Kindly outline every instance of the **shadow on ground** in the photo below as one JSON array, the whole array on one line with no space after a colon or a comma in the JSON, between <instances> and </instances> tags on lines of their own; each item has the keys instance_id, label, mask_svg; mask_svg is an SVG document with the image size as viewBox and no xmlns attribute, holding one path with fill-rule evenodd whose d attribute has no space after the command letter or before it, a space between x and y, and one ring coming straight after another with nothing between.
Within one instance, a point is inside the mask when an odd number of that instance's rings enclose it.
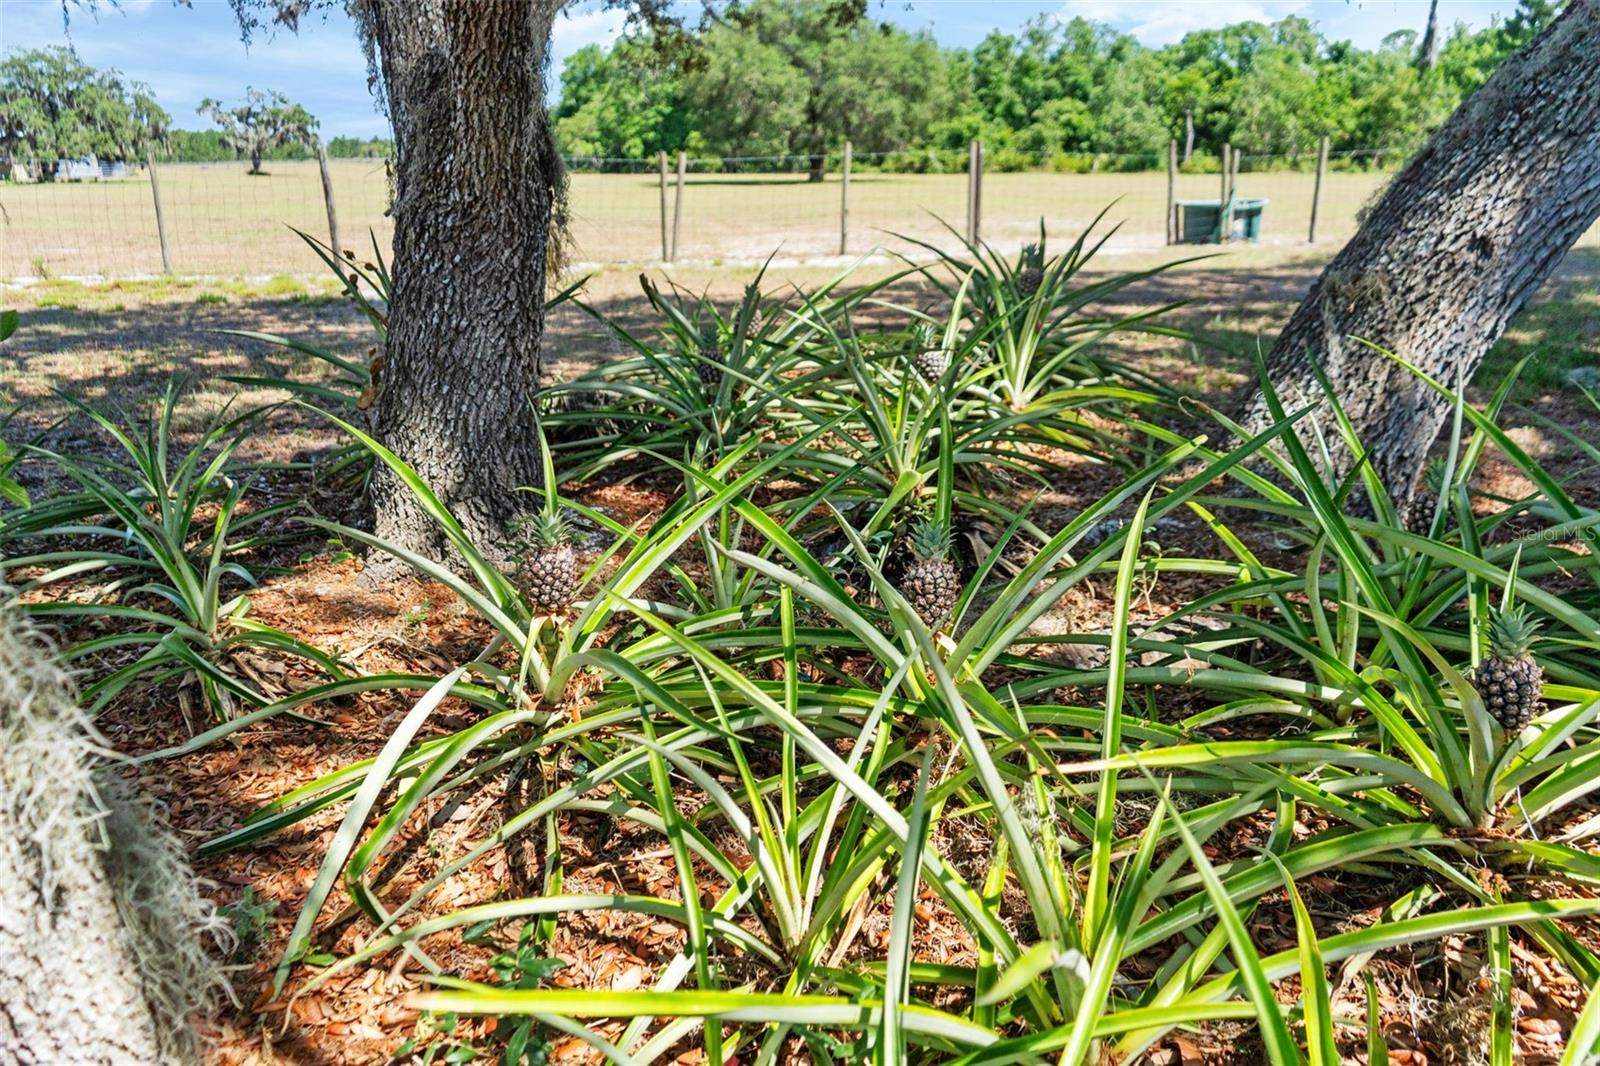
<instances>
[{"instance_id":1,"label":"shadow on ground","mask_svg":"<svg viewBox=\"0 0 1600 1066\"><path fill-rule=\"evenodd\" d=\"M14 442L43 432L51 446L72 447L79 429L55 424L70 410L56 394L63 391L94 405L131 410L158 399L171 382L190 382L182 428L193 431L213 414L289 398L282 390L242 389L227 377L257 376L326 382L331 372L313 357L223 332L232 328L272 333L363 361L374 343L370 326L355 308L335 293L315 288L284 294L192 286L50 286L17 291L24 321L0 361L0 410L20 408L5 432ZM1192 340L1134 334L1113 338L1109 351L1180 388L1211 399L1247 384L1256 347L1270 348L1273 337L1324 266L1321 260L1233 269L1221 258L1162 273L1132 284L1101 310L1114 315L1158 305L1178 304L1165 320L1188 331ZM1528 360L1515 400L1554 416L1570 412L1575 393L1565 384L1568 370L1600 364L1600 249L1573 251L1485 362L1479 381L1500 381L1519 360ZM566 379L628 350L595 315L569 303L550 313L544 356L546 375ZM640 337L653 336L654 327L635 275L611 270L591 282L587 302L595 313ZM284 459L334 439L303 412L281 411L273 415L283 433L257 435L274 454L257 457ZM940 292L917 276L892 282L881 294L882 303L928 309L941 303ZM726 310L736 303L752 272L728 270L696 286ZM860 311L868 329L900 319L892 307L875 304ZM863 283L894 269L891 263L862 268ZM780 295L787 284L774 276L766 288ZM1111 271L1095 271L1083 277L1101 279Z\"/></svg>"}]
</instances>

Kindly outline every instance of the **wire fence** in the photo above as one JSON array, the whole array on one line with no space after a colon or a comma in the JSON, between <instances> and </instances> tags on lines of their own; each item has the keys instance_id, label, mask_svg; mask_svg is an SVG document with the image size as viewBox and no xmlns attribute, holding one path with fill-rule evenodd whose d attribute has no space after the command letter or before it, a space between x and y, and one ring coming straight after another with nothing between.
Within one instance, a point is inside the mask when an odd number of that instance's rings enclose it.
<instances>
[{"instance_id":1,"label":"wire fence","mask_svg":"<svg viewBox=\"0 0 1600 1066\"><path fill-rule=\"evenodd\" d=\"M1038 237L1041 222L1051 243L1074 237L1102 213L1118 227L1101 254L1160 252L1169 242L1170 204L1217 203L1224 193L1220 158L1197 155L1169 175L1165 152L1079 154L999 152L992 155L926 150L890 153L842 154L685 159L672 159L569 159L569 227L574 265L681 263L744 264L766 260L825 263L882 249L929 255L923 244L954 251L974 227L981 239L1009 252ZM326 240L328 223L317 162L270 162L264 175L249 175L244 164L162 164L155 170L171 272L195 277L316 273L320 265L293 231L298 228ZM127 278L162 274L164 266L151 169L134 167L124 180L0 184L0 278L74 277ZM1294 156L1234 155L1232 198L1262 200L1254 241L1267 246L1308 246L1316 213L1315 245L1337 247L1354 232L1361 208L1373 199L1401 159L1380 149L1331 151L1320 176L1315 153ZM387 214L391 181L384 160L331 160L330 175L343 246L364 253L372 240L387 254L393 226Z\"/></svg>"}]
</instances>

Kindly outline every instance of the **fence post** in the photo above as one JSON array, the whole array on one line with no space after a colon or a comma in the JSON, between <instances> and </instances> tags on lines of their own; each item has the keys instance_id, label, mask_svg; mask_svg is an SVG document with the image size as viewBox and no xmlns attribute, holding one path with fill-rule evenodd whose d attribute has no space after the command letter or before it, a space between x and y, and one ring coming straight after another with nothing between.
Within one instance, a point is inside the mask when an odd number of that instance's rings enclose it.
<instances>
[{"instance_id":1,"label":"fence post","mask_svg":"<svg viewBox=\"0 0 1600 1066\"><path fill-rule=\"evenodd\" d=\"M975 245L980 241L981 227L982 180L983 170L983 149L981 140L974 139L969 147L968 230L968 237L971 244Z\"/></svg>"},{"instance_id":2,"label":"fence post","mask_svg":"<svg viewBox=\"0 0 1600 1066\"><path fill-rule=\"evenodd\" d=\"M664 150L658 150L661 247L662 262L670 261L671 255L668 226L668 169L667 156Z\"/></svg>"},{"instance_id":3,"label":"fence post","mask_svg":"<svg viewBox=\"0 0 1600 1066\"><path fill-rule=\"evenodd\" d=\"M319 137L316 143L316 148L324 196L330 239L330 246L337 262L341 255L341 240L338 225L333 187L326 149Z\"/></svg>"},{"instance_id":4,"label":"fence post","mask_svg":"<svg viewBox=\"0 0 1600 1066\"><path fill-rule=\"evenodd\" d=\"M1315 244L1320 198L1323 184L1329 149L1329 139L1328 135L1322 135L1319 142L1313 197L1311 206L1308 239L1308 243Z\"/></svg>"},{"instance_id":5,"label":"fence post","mask_svg":"<svg viewBox=\"0 0 1600 1066\"><path fill-rule=\"evenodd\" d=\"M1221 186L1218 217L1219 221L1218 242L1225 243L1229 235L1228 203L1231 195L1231 181L1232 149L1230 142L1225 142L1222 149L1221 164Z\"/></svg>"},{"instance_id":6,"label":"fence post","mask_svg":"<svg viewBox=\"0 0 1600 1066\"><path fill-rule=\"evenodd\" d=\"M1177 169L1177 141L1171 138L1168 145L1167 164L1166 244L1173 245L1177 243L1177 225L1175 192Z\"/></svg>"},{"instance_id":7,"label":"fence post","mask_svg":"<svg viewBox=\"0 0 1600 1066\"><path fill-rule=\"evenodd\" d=\"M1238 180L1242 165L1243 151L1235 148L1232 161L1233 167L1229 183L1229 192L1230 200L1236 200L1238 196L1237 190ZM1228 219L1231 232L1231 225L1233 214L1231 207L1229 208Z\"/></svg>"},{"instance_id":8,"label":"fence post","mask_svg":"<svg viewBox=\"0 0 1600 1066\"><path fill-rule=\"evenodd\" d=\"M974 162L976 141L970 141L967 172L966 223L965 230L968 241L971 242L973 227L974 173Z\"/></svg>"},{"instance_id":9,"label":"fence post","mask_svg":"<svg viewBox=\"0 0 1600 1066\"><path fill-rule=\"evenodd\" d=\"M147 166L150 177L159 241L164 273L169 275L173 273L167 232L153 147L147 144Z\"/></svg>"},{"instance_id":10,"label":"fence post","mask_svg":"<svg viewBox=\"0 0 1600 1066\"><path fill-rule=\"evenodd\" d=\"M840 222L841 227L839 252L841 256L847 254L848 244L849 194L852 164L852 143L848 139L843 144Z\"/></svg>"},{"instance_id":11,"label":"fence post","mask_svg":"<svg viewBox=\"0 0 1600 1066\"><path fill-rule=\"evenodd\" d=\"M684 185L686 169L686 154L685 150L679 150L677 160L676 185L673 216L671 250L669 262L675 261L679 242Z\"/></svg>"}]
</instances>

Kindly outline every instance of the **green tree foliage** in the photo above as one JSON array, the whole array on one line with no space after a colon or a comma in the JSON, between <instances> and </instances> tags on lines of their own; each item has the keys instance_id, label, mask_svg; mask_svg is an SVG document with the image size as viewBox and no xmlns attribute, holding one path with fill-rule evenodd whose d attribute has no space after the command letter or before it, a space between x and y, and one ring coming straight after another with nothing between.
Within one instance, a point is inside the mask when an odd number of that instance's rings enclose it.
<instances>
[{"instance_id":1,"label":"green tree foliage","mask_svg":"<svg viewBox=\"0 0 1600 1066\"><path fill-rule=\"evenodd\" d=\"M196 112L209 118L220 128L223 143L239 156L249 156L252 174L260 174L263 157L274 147L292 145L315 145L318 120L302 107L291 102L282 93L247 88L244 103L226 109L219 101L209 98L203 99Z\"/></svg>"},{"instance_id":2,"label":"green tree foliage","mask_svg":"<svg viewBox=\"0 0 1600 1066\"><path fill-rule=\"evenodd\" d=\"M363 138L348 136L338 136L330 139L327 144L328 155L333 158L386 158L393 154L393 139L379 137Z\"/></svg>"},{"instance_id":3,"label":"green tree foliage","mask_svg":"<svg viewBox=\"0 0 1600 1066\"><path fill-rule=\"evenodd\" d=\"M156 155L161 162L230 162L238 159L238 154L230 147L221 131L213 129L203 130L177 129L170 131L162 148ZM273 147L264 153L264 160L301 160L311 158L312 154L304 144L292 143Z\"/></svg>"},{"instance_id":4,"label":"green tree foliage","mask_svg":"<svg viewBox=\"0 0 1600 1066\"><path fill-rule=\"evenodd\" d=\"M849 138L861 152L892 151L927 143L927 130L953 105L947 59L930 36L866 19L861 3L806 0L757 0L709 26L700 37L701 47L675 62L665 62L649 37L626 38L606 53L593 46L573 54L563 72L563 92L555 116L564 151L577 156L640 158L661 150L687 149L714 155L795 155L808 157L819 174L827 152Z\"/></svg>"},{"instance_id":5,"label":"green tree foliage","mask_svg":"<svg viewBox=\"0 0 1600 1066\"><path fill-rule=\"evenodd\" d=\"M1129 35L1084 19L1039 19L1017 33L993 32L970 49L940 49L932 38L869 19L865 6L851 0L752 0L699 29L696 49L664 49L645 32L625 37L608 51L592 45L568 59L556 118L558 135L568 155L632 159L683 149L706 156L795 155L808 157L819 174L824 155L849 138L860 155L914 148L959 152L973 137L983 137L995 166L1035 164L1045 157L1094 153L1147 161L1170 137L1184 143L1186 115L1193 118L1197 151L1212 152L1225 141L1252 153L1308 158L1323 133L1340 146L1411 151L1509 55L1551 21L1557 10L1551 0L1524 0L1512 16L1474 33L1461 24L1444 28L1438 63L1430 70L1417 63L1421 26L1393 34L1373 50L1326 39L1315 24L1301 16L1195 31L1163 49L1146 48Z\"/></svg>"},{"instance_id":6,"label":"green tree foliage","mask_svg":"<svg viewBox=\"0 0 1600 1066\"><path fill-rule=\"evenodd\" d=\"M594 158L639 159L688 147L691 124L682 79L661 61L649 38L625 37L608 51L592 44L570 55L563 70L561 103L553 114L564 149L568 155Z\"/></svg>"},{"instance_id":7,"label":"green tree foliage","mask_svg":"<svg viewBox=\"0 0 1600 1066\"><path fill-rule=\"evenodd\" d=\"M0 62L0 151L7 161L31 161L38 179L54 179L60 161L81 159L93 155L102 160L130 161L141 157L147 145L164 140L171 117L157 104L147 85L124 81L119 71L90 68L69 48L55 47L15 52Z\"/></svg>"}]
</instances>

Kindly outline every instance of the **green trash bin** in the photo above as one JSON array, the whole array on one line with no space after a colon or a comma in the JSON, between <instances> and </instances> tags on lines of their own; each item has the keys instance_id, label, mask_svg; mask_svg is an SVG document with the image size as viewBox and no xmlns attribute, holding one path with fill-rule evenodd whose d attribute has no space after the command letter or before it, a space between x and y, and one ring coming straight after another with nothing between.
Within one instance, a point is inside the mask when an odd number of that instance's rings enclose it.
<instances>
[{"instance_id":1,"label":"green trash bin","mask_svg":"<svg viewBox=\"0 0 1600 1066\"><path fill-rule=\"evenodd\" d=\"M1268 202L1264 197L1253 199L1235 199L1232 215L1232 239L1259 242L1261 236L1264 208Z\"/></svg>"},{"instance_id":2,"label":"green trash bin","mask_svg":"<svg viewBox=\"0 0 1600 1066\"><path fill-rule=\"evenodd\" d=\"M1214 200L1184 200L1176 203L1180 210L1180 240L1184 243L1215 243L1219 239L1222 201ZM1260 241L1262 218L1268 200L1264 198L1234 198L1231 211L1230 240Z\"/></svg>"}]
</instances>

